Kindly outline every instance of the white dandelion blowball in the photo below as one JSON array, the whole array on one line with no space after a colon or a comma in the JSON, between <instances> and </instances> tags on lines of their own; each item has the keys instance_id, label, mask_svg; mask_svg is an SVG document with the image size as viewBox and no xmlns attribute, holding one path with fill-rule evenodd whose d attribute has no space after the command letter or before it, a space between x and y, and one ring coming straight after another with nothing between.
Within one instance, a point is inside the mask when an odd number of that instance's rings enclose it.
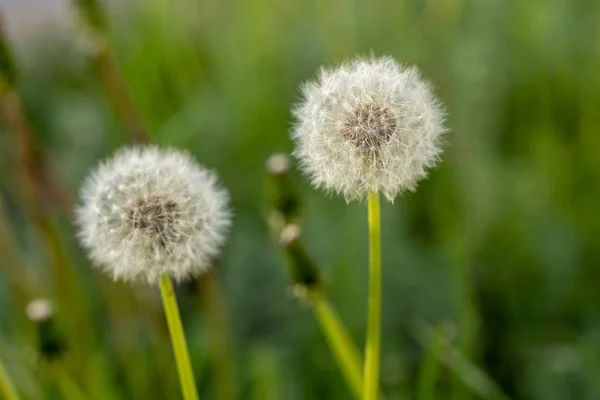
<instances>
[{"instance_id":1,"label":"white dandelion blowball","mask_svg":"<svg viewBox=\"0 0 600 400\"><path fill-rule=\"evenodd\" d=\"M302 169L311 179L315 186L343 194L347 201L364 198L371 191L381 193L391 201L399 194L407 190L414 190L418 181L427 176L427 169L435 165L441 152L441 135L447 131L444 126L445 112L434 96L430 84L423 80L416 68L404 68L390 57L374 59L357 59L343 64L337 69L323 69L316 81L305 84L303 88L303 100L294 110L296 122L290 134L296 145L294 155L298 158Z\"/></svg>"},{"instance_id":2,"label":"white dandelion blowball","mask_svg":"<svg viewBox=\"0 0 600 400\"><path fill-rule=\"evenodd\" d=\"M39 298L30 302L26 307L26 314L30 321L35 322L43 322L48 320L52 317L54 310L52 303L48 300L44 298Z\"/></svg>"},{"instance_id":3,"label":"white dandelion blowball","mask_svg":"<svg viewBox=\"0 0 600 400\"><path fill-rule=\"evenodd\" d=\"M102 163L86 180L81 191L81 204L76 211L76 224L79 229L79 238L94 263L117 280L156 283L164 273L177 281L199 275L209 268L211 258L217 255L224 241L232 217L228 207L228 192L219 186L217 176L197 164L187 152L171 149L160 149L154 146L128 148L118 151L113 157Z\"/></svg>"}]
</instances>

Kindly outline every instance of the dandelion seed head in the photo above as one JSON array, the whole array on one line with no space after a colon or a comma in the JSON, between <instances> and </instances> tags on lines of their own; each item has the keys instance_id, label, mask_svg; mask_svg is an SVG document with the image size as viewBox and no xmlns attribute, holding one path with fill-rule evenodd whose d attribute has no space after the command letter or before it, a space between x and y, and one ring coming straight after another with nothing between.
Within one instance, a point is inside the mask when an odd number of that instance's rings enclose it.
<instances>
[{"instance_id":1,"label":"dandelion seed head","mask_svg":"<svg viewBox=\"0 0 600 400\"><path fill-rule=\"evenodd\" d=\"M268 158L266 164L266 169L269 174L277 176L286 174L290 169L290 161L289 157L285 154L281 153L275 153Z\"/></svg>"},{"instance_id":2,"label":"dandelion seed head","mask_svg":"<svg viewBox=\"0 0 600 400\"><path fill-rule=\"evenodd\" d=\"M298 241L301 235L301 229L299 225L295 224L287 224L283 229L280 235L279 240L282 247L287 247Z\"/></svg>"},{"instance_id":3,"label":"dandelion seed head","mask_svg":"<svg viewBox=\"0 0 600 400\"><path fill-rule=\"evenodd\" d=\"M199 275L209 267L211 259L217 255L224 242L231 218L231 214L228 208L228 192L220 186L216 175L198 165L187 152L171 149L160 149L154 146L129 147L118 152L110 159L102 163L86 180L81 191L81 203L76 212L76 224L79 229L79 238L94 264L110 274L116 280L156 283L164 273L177 281Z\"/></svg>"},{"instance_id":4,"label":"dandelion seed head","mask_svg":"<svg viewBox=\"0 0 600 400\"><path fill-rule=\"evenodd\" d=\"M369 191L382 193L391 201L402 192L415 189L418 181L427 176L427 169L435 165L441 152L441 137L446 131L444 125L445 113L434 95L430 84L422 79L416 68L405 68L389 57L384 58L358 59L345 63L335 69L323 69L316 81L307 83L303 88L303 98L294 111L296 122L290 134L296 145L294 154L298 159L302 168L315 186L343 194L347 201L365 198Z\"/></svg>"},{"instance_id":5,"label":"dandelion seed head","mask_svg":"<svg viewBox=\"0 0 600 400\"><path fill-rule=\"evenodd\" d=\"M27 316L30 321L35 322L43 322L48 320L52 317L53 313L53 306L51 302L47 299L43 298L39 298L34 300L27 304L25 311Z\"/></svg>"}]
</instances>

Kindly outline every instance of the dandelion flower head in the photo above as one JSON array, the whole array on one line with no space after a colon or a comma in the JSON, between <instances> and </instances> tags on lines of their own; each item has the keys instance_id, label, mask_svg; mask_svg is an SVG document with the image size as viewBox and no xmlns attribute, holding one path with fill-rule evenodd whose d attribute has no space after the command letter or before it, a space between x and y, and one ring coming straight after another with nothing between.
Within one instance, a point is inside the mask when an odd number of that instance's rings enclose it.
<instances>
[{"instance_id":1,"label":"dandelion flower head","mask_svg":"<svg viewBox=\"0 0 600 400\"><path fill-rule=\"evenodd\" d=\"M30 302L26 307L26 314L30 321L35 322L43 322L48 320L52 317L53 313L53 306L51 302L47 299L43 298L37 298Z\"/></svg>"},{"instance_id":2,"label":"dandelion flower head","mask_svg":"<svg viewBox=\"0 0 600 400\"><path fill-rule=\"evenodd\" d=\"M441 136L446 130L444 126L445 113L433 94L430 84L423 80L416 68L404 68L390 57L366 59L357 59L343 64L336 69L323 69L316 81L307 83L303 88L303 99L294 111L296 122L290 135L296 144L295 156L299 159L302 169L311 179L315 186L343 194L346 200L363 199L370 192L383 193L391 202L399 193L415 189L418 181L427 176L427 168L434 166L441 152Z\"/></svg>"},{"instance_id":3,"label":"dandelion flower head","mask_svg":"<svg viewBox=\"0 0 600 400\"><path fill-rule=\"evenodd\" d=\"M89 175L81 191L81 203L76 213L76 223L79 229L79 238L94 263L117 280L155 283L165 274L178 281L201 274L209 267L211 259L217 255L225 240L225 235L230 224L231 213L228 208L228 192L219 186L217 176L197 164L187 152L171 149L160 149L154 146L129 147L118 152Z\"/></svg>"}]
</instances>

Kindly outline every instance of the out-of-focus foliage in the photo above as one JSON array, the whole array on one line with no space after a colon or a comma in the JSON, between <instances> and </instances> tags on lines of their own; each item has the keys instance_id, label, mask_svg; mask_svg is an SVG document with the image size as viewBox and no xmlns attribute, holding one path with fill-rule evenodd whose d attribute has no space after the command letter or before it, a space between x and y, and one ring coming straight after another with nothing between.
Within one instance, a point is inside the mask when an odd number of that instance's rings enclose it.
<instances>
[{"instance_id":1,"label":"out-of-focus foliage","mask_svg":"<svg viewBox=\"0 0 600 400\"><path fill-rule=\"evenodd\" d=\"M269 207L264 162L273 151L290 152L290 106L299 98L298 84L314 76L321 64L331 65L358 54L392 55L403 62L417 65L435 84L448 113L450 131L442 163L416 191L383 206L383 320L382 391L388 400L416 398L425 354L419 334L422 321L436 327L443 323L454 345L513 399L600 399L600 183L600 2L593 0L431 0L425 1L139 0L129 9L115 8L107 20L111 43L124 78L155 142L190 149L201 163L217 170L230 191L236 215L233 232L221 259L215 262L227 308L235 357L239 399L346 399L350 396L310 310L290 297L284 255L269 234L265 218ZM76 244L70 221L56 213L54 219L72 262L93 338L71 334L63 367L93 399L174 399L178 392L176 372L156 289L114 283L92 269ZM18 89L39 144L73 198L88 169L129 140L105 96L90 58L94 46L82 31L47 30L17 47ZM38 296L56 297L56 285L43 244L24 208L19 179L11 164L16 153L12 134L1 124L0 153L2 208L0 235L0 354L17 386L32 398L61 398L53 378L54 364L35 359L35 329L23 316L25 301ZM298 176L303 206L304 241L323 270L333 302L359 345L365 338L367 273L366 206L317 192ZM202 399L213 391L209 343L200 293L181 287L180 302ZM442 366L434 390L441 398L479 398L457 370ZM58 323L77 311L57 308Z\"/></svg>"}]
</instances>

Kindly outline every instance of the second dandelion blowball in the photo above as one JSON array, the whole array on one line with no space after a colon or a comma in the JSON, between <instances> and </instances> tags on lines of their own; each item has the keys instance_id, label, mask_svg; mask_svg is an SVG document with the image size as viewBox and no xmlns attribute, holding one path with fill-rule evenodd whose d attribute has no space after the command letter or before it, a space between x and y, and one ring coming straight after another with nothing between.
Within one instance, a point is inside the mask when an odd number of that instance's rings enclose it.
<instances>
[{"instance_id":1,"label":"second dandelion blowball","mask_svg":"<svg viewBox=\"0 0 600 400\"><path fill-rule=\"evenodd\" d=\"M160 149L154 146L127 148L119 151L111 158L101 164L87 179L81 191L81 203L76 212L76 221L79 231L79 238L93 262L117 280L130 281L143 281L154 284L165 274L176 280L181 280L199 275L209 267L211 258L217 255L222 245L231 222L231 213L228 207L228 192L221 187L215 174L198 165L187 152L171 149Z\"/></svg>"},{"instance_id":2,"label":"second dandelion blowball","mask_svg":"<svg viewBox=\"0 0 600 400\"><path fill-rule=\"evenodd\" d=\"M342 194L347 200L362 199L370 192L382 193L391 201L399 194L407 190L414 190L418 181L426 177L428 168L435 165L441 152L441 136L447 131L444 126L445 112L435 97L429 83L424 80L415 68L404 68L390 57L357 59L343 64L336 69L323 69L316 81L307 83L303 88L303 100L294 110L296 122L291 135L296 144L295 156L299 159L301 166L316 186Z\"/></svg>"}]
</instances>

